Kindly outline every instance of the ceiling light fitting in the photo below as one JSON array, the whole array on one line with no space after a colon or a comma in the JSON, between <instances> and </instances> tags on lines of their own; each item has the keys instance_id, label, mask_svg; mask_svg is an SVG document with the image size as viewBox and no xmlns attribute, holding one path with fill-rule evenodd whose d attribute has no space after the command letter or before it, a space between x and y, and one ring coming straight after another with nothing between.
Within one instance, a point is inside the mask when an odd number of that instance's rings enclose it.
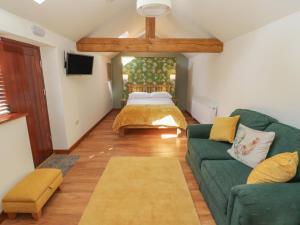
<instances>
[{"instance_id":1,"label":"ceiling light fitting","mask_svg":"<svg viewBox=\"0 0 300 225\"><path fill-rule=\"evenodd\" d=\"M172 5L172 4L171 0L137 0L137 10L140 15L146 17L157 17L162 16L167 14L171 11Z\"/></svg>"},{"instance_id":2,"label":"ceiling light fitting","mask_svg":"<svg viewBox=\"0 0 300 225\"><path fill-rule=\"evenodd\" d=\"M46 0L34 0L36 3L41 4Z\"/></svg>"}]
</instances>

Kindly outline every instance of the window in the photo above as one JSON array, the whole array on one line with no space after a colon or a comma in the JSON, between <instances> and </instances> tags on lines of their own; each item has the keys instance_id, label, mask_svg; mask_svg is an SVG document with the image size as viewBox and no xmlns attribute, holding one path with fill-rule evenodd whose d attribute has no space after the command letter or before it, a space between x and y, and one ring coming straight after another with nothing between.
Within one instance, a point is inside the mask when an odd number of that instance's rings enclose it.
<instances>
[{"instance_id":1,"label":"window","mask_svg":"<svg viewBox=\"0 0 300 225\"><path fill-rule=\"evenodd\" d=\"M1 68L0 69L0 115L2 115L10 113L8 104L7 103L7 98L5 90L5 86L4 77L2 73Z\"/></svg>"}]
</instances>

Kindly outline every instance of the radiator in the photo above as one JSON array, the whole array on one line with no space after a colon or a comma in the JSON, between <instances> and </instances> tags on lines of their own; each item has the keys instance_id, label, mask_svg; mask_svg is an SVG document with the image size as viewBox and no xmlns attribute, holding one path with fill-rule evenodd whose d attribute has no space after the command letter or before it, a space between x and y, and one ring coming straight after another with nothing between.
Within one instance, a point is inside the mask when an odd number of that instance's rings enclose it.
<instances>
[{"instance_id":1,"label":"radiator","mask_svg":"<svg viewBox=\"0 0 300 225\"><path fill-rule=\"evenodd\" d=\"M194 118L199 122L202 124L211 124L216 116L217 116L217 107L216 105L204 102L196 101L197 100L192 100L191 109L191 113L193 117Z\"/></svg>"}]
</instances>

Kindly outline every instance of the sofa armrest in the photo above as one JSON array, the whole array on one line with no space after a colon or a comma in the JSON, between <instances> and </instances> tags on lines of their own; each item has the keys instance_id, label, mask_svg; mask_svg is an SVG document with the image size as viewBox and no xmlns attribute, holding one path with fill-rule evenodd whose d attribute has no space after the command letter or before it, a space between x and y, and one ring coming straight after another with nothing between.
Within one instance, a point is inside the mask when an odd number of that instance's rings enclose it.
<instances>
[{"instance_id":1,"label":"sofa armrest","mask_svg":"<svg viewBox=\"0 0 300 225\"><path fill-rule=\"evenodd\" d=\"M232 188L229 199L227 211L227 224L230 225L268 225L266 224L275 225L299 225L300 219L300 183L284 183L280 184L269 184L239 185Z\"/></svg>"},{"instance_id":2,"label":"sofa armrest","mask_svg":"<svg viewBox=\"0 0 300 225\"><path fill-rule=\"evenodd\" d=\"M187 137L190 138L199 138L208 139L209 137L212 126L212 124L197 124L193 125L189 125L187 129Z\"/></svg>"}]
</instances>

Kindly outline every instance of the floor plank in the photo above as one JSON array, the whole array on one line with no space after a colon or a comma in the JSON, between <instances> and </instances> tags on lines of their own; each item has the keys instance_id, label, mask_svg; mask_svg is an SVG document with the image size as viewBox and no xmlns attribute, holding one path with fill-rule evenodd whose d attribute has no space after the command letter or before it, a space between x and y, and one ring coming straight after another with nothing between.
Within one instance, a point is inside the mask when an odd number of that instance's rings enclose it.
<instances>
[{"instance_id":1,"label":"floor plank","mask_svg":"<svg viewBox=\"0 0 300 225\"><path fill-rule=\"evenodd\" d=\"M160 132L154 131L132 131L124 137L120 137L114 134L111 129L113 121L118 112L114 110L88 135L72 153L80 156L80 159L68 173L64 179L62 190L56 193L50 200L44 208L42 217L39 221L35 221L28 215L18 215L17 220L6 220L1 224L6 225L77 225L81 216L96 185L110 158L116 156L147 156L176 157L180 160L187 182L189 188L202 225L216 225L207 206L198 188L198 186L185 160L186 146L186 137L175 138L169 135L174 133L167 131ZM188 114L184 114L189 124L196 123Z\"/></svg>"}]
</instances>

